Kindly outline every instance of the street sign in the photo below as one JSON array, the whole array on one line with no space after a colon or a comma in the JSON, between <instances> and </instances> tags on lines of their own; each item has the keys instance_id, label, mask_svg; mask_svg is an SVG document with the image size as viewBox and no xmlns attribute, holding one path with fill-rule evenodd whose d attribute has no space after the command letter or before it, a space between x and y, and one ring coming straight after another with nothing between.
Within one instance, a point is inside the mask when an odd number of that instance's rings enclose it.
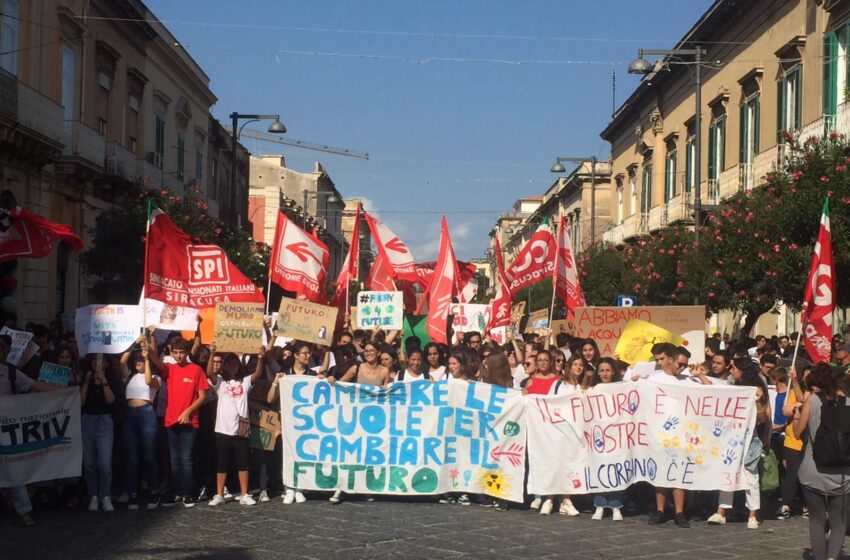
<instances>
[{"instance_id":1,"label":"street sign","mask_svg":"<svg viewBox=\"0 0 850 560\"><path fill-rule=\"evenodd\" d=\"M636 305L637 301L636 296L624 295L619 295L617 298L617 307L632 307Z\"/></svg>"}]
</instances>

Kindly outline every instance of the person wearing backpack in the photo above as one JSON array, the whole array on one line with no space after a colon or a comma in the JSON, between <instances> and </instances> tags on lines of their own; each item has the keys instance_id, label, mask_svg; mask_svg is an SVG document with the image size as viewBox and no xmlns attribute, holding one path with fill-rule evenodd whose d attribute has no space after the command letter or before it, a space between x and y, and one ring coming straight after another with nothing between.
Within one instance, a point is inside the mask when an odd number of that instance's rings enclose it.
<instances>
[{"instance_id":1,"label":"person wearing backpack","mask_svg":"<svg viewBox=\"0 0 850 560\"><path fill-rule=\"evenodd\" d=\"M795 437L799 438L805 433L808 437L798 475L810 516L810 538L814 560L838 559L845 538L846 520L846 508L850 491L850 407L850 399L838 396L835 376L829 364L817 365L806 380L812 393L795 409L792 424Z\"/></svg>"}]
</instances>

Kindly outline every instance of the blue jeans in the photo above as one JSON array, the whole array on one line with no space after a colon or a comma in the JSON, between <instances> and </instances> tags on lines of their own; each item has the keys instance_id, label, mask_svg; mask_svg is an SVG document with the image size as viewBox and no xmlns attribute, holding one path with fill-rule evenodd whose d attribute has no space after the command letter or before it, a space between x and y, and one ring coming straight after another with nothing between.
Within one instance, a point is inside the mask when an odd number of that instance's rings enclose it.
<instances>
[{"instance_id":1,"label":"blue jeans","mask_svg":"<svg viewBox=\"0 0 850 560\"><path fill-rule=\"evenodd\" d=\"M33 509L28 495L27 486L10 487L9 491L13 504L15 510L18 515L22 516L30 513Z\"/></svg>"},{"instance_id":2,"label":"blue jeans","mask_svg":"<svg viewBox=\"0 0 850 560\"><path fill-rule=\"evenodd\" d=\"M594 495L594 506L604 508L619 509L623 507L624 496L624 492L620 491L614 491Z\"/></svg>"},{"instance_id":3,"label":"blue jeans","mask_svg":"<svg viewBox=\"0 0 850 560\"><path fill-rule=\"evenodd\" d=\"M111 496L112 469L113 431L113 420L110 414L97 415L81 414L81 420L83 443L83 470L88 494L93 497L105 498Z\"/></svg>"},{"instance_id":4,"label":"blue jeans","mask_svg":"<svg viewBox=\"0 0 850 560\"><path fill-rule=\"evenodd\" d=\"M193 491L193 450L197 429L190 425L175 424L167 428L172 476L172 489L174 494L178 496L190 496Z\"/></svg>"},{"instance_id":5,"label":"blue jeans","mask_svg":"<svg viewBox=\"0 0 850 560\"><path fill-rule=\"evenodd\" d=\"M128 494L136 495L138 491L140 465L143 469L148 488L155 493L159 488L160 483L157 456L158 421L152 404L139 407L127 407L123 431L127 459L125 489Z\"/></svg>"}]
</instances>

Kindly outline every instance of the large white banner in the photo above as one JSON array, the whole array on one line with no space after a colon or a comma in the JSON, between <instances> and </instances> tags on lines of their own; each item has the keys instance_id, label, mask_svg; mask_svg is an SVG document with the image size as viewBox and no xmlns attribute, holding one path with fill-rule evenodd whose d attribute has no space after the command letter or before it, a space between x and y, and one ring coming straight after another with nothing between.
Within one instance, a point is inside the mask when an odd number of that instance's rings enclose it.
<instances>
[{"instance_id":1,"label":"large white banner","mask_svg":"<svg viewBox=\"0 0 850 560\"><path fill-rule=\"evenodd\" d=\"M523 397L518 391L481 383L473 383L452 379L434 383L424 380L411 383L395 383L389 389L348 383L329 384L325 381L303 376L288 376L280 383L283 436L283 478L287 487L320 490L340 490L356 494L420 495L459 492L486 494L502 499L521 502L523 498L526 436L523 421Z\"/></svg>"},{"instance_id":2,"label":"large white banner","mask_svg":"<svg viewBox=\"0 0 850 560\"><path fill-rule=\"evenodd\" d=\"M75 322L75 332L77 344L81 355L97 353L113 354L121 353L130 348L139 335L142 322L142 311L140 306L134 305L91 305L76 309Z\"/></svg>"},{"instance_id":3,"label":"large white banner","mask_svg":"<svg viewBox=\"0 0 850 560\"><path fill-rule=\"evenodd\" d=\"M40 481L81 476L82 448L80 417L80 393L76 387L47 393L34 393L0 397L0 488L13 487Z\"/></svg>"},{"instance_id":4,"label":"large white banner","mask_svg":"<svg viewBox=\"0 0 850 560\"><path fill-rule=\"evenodd\" d=\"M755 389L751 387L705 386L690 382L670 383L641 381L599 385L586 391L545 397L529 396L526 409L528 432L529 464L528 493L537 495L580 494L624 489L635 482L646 481L656 486L697 490L733 490L746 489L743 460L755 426Z\"/></svg>"}]
</instances>

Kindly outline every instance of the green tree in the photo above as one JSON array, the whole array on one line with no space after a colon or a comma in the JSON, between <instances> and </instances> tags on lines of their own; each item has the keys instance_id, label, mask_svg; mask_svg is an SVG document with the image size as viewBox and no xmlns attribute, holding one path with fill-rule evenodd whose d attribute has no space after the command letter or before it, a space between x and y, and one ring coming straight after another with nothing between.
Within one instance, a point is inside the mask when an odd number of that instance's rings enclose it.
<instances>
[{"instance_id":1,"label":"green tree","mask_svg":"<svg viewBox=\"0 0 850 560\"><path fill-rule=\"evenodd\" d=\"M222 222L208 214L208 206L200 197L200 189L196 186L189 187L185 196L181 198L168 189L152 190L139 186L120 203L102 212L97 218L92 234L92 244L82 255L82 264L87 273L95 279L92 290L99 301L114 303L134 303L138 301L143 281L147 201L164 212L197 243L208 243L220 246L234 265L261 287L266 286L269 257L269 247L262 243L255 243L248 233L230 228Z\"/></svg>"}]
</instances>

